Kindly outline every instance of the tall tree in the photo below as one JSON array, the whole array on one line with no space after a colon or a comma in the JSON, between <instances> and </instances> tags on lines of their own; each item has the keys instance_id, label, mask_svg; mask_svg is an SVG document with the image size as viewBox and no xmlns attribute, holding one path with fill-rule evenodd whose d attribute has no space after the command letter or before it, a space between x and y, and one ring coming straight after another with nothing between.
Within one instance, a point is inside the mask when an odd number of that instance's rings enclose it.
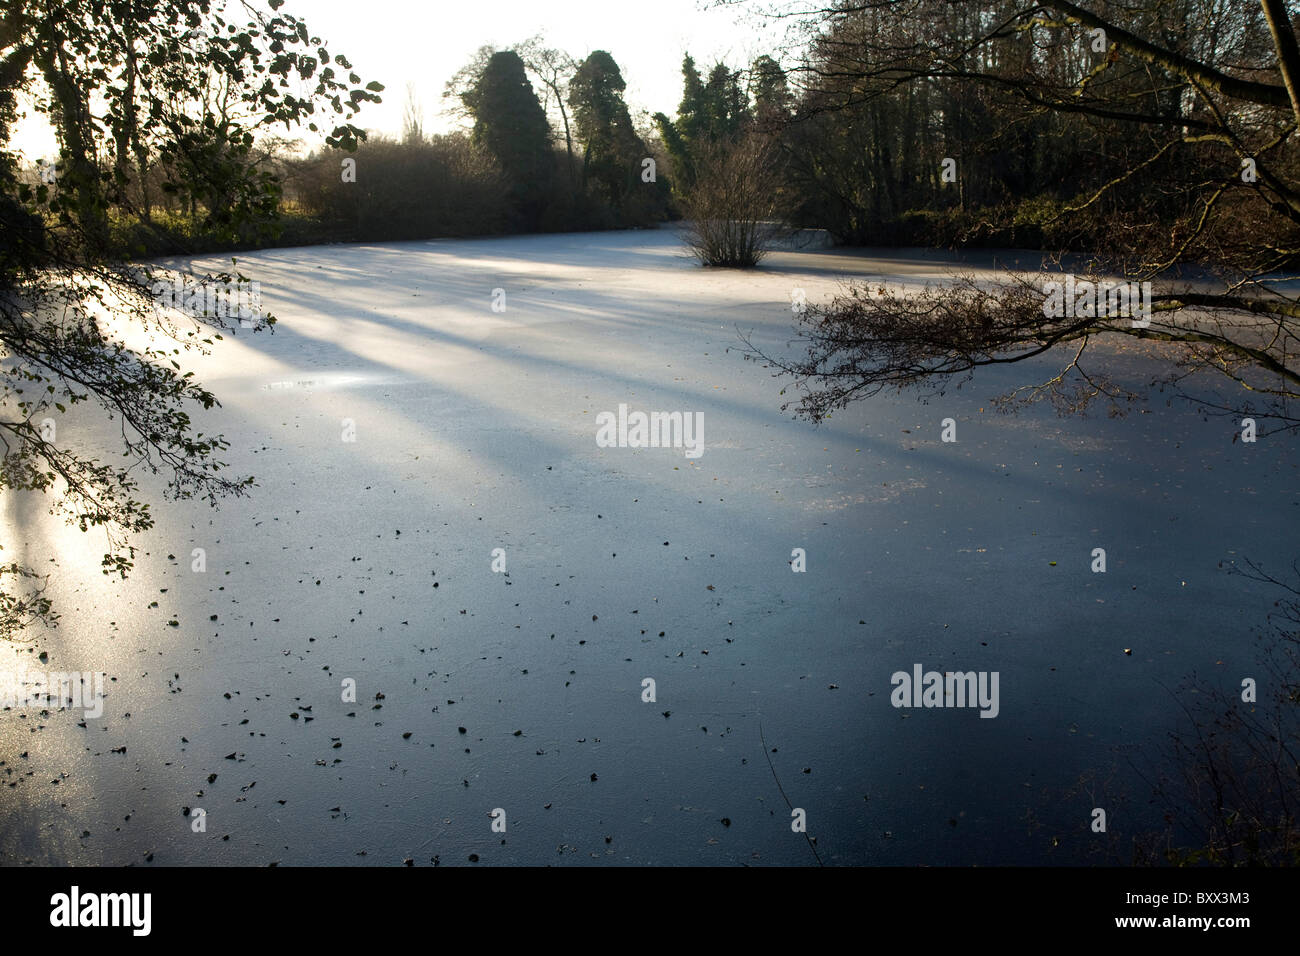
<instances>
[{"instance_id":1,"label":"tall tree","mask_svg":"<svg viewBox=\"0 0 1300 956\"><path fill-rule=\"evenodd\" d=\"M772 56L764 54L754 60L751 68L749 90L752 97L755 117L764 127L778 126L789 118L794 99L790 91L785 72Z\"/></svg>"},{"instance_id":2,"label":"tall tree","mask_svg":"<svg viewBox=\"0 0 1300 956\"><path fill-rule=\"evenodd\" d=\"M646 155L646 149L634 129L623 95L626 85L616 62L606 51L597 50L587 57L578 68L570 84L569 99L580 140L584 147L583 166L584 183L597 183L615 209L621 208L625 197L638 179L640 159Z\"/></svg>"},{"instance_id":3,"label":"tall tree","mask_svg":"<svg viewBox=\"0 0 1300 956\"><path fill-rule=\"evenodd\" d=\"M697 158L708 146L721 140L732 139L747 125L749 118L748 97L739 82L740 73L734 73L721 63L715 64L706 83L702 80L692 57L687 54L682 62L683 95L675 122L662 113L654 113L654 119L677 172L676 187L684 193L695 180Z\"/></svg>"},{"instance_id":4,"label":"tall tree","mask_svg":"<svg viewBox=\"0 0 1300 956\"><path fill-rule=\"evenodd\" d=\"M276 124L303 124L316 133L316 115L333 112L348 121L363 102L376 101L381 84L362 85L344 56L331 57L324 43L293 15L276 13L284 0L268 0L269 11L208 0L121 0L111 5L84 0L26 0L9 6L6 58L28 83L35 81L31 68L50 92L50 116L60 140L62 208L75 217L81 240L93 249L108 243L108 206L126 201L124 188L132 167L142 184L151 161L167 173L167 189L204 213L204 228L223 234L273 217L277 194L274 182L263 175L254 139ZM327 143L345 147L355 144L361 131L347 121L326 132ZM111 157L106 169L99 165L101 155Z\"/></svg>"},{"instance_id":5,"label":"tall tree","mask_svg":"<svg viewBox=\"0 0 1300 956\"><path fill-rule=\"evenodd\" d=\"M565 141L569 171L573 169L573 143L569 117L566 105L570 80L577 69L578 63L566 52L546 46L544 39L540 36L535 36L515 46L528 71L535 76L545 91L543 102L543 111L549 111L550 103L554 103L560 115Z\"/></svg>"},{"instance_id":6,"label":"tall tree","mask_svg":"<svg viewBox=\"0 0 1300 956\"><path fill-rule=\"evenodd\" d=\"M748 96L740 82L740 72L731 70L724 63L716 63L712 69L705 87L703 101L705 105L702 135L711 141L733 139L747 124L750 118Z\"/></svg>"},{"instance_id":7,"label":"tall tree","mask_svg":"<svg viewBox=\"0 0 1300 956\"><path fill-rule=\"evenodd\" d=\"M473 140L495 157L511 184L512 199L525 228L532 228L539 224L553 167L550 127L543 109L527 76L523 60L515 51L508 50L493 52L474 86L463 94L462 99L474 118Z\"/></svg>"},{"instance_id":8,"label":"tall tree","mask_svg":"<svg viewBox=\"0 0 1300 956\"><path fill-rule=\"evenodd\" d=\"M694 142L702 136L702 127L708 123L705 89L704 83L692 57L688 54L684 57L682 65L683 85L683 96L678 109L678 123L680 135L686 142Z\"/></svg>"},{"instance_id":9,"label":"tall tree","mask_svg":"<svg viewBox=\"0 0 1300 956\"><path fill-rule=\"evenodd\" d=\"M406 99L403 109L403 128L402 141L407 144L419 144L424 141L423 108L413 83L408 83L406 89Z\"/></svg>"}]
</instances>

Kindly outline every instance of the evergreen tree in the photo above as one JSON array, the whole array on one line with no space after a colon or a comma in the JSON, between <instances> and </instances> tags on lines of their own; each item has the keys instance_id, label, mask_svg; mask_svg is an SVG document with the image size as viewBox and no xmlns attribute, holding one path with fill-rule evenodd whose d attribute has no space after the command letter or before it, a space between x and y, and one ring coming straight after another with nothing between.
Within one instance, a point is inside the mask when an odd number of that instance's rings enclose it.
<instances>
[{"instance_id":1,"label":"evergreen tree","mask_svg":"<svg viewBox=\"0 0 1300 956\"><path fill-rule=\"evenodd\" d=\"M626 85L616 62L606 51L596 50L580 65L570 84L569 104L573 114L579 140L584 145L583 168L584 185L592 182L598 185L616 211L620 209L627 194L639 180L639 162L647 153L646 147L634 130L628 108L623 98Z\"/></svg>"},{"instance_id":2,"label":"evergreen tree","mask_svg":"<svg viewBox=\"0 0 1300 956\"><path fill-rule=\"evenodd\" d=\"M705 117L702 125L704 134L710 142L732 140L747 125L750 118L748 96L739 83L740 72L733 72L724 63L717 63L711 71L704 93Z\"/></svg>"},{"instance_id":3,"label":"evergreen tree","mask_svg":"<svg viewBox=\"0 0 1300 956\"><path fill-rule=\"evenodd\" d=\"M755 59L751 68L750 85L755 118L763 125L768 126L778 123L788 118L793 104L793 98L789 90L785 73L777 61L765 54Z\"/></svg>"},{"instance_id":4,"label":"evergreen tree","mask_svg":"<svg viewBox=\"0 0 1300 956\"><path fill-rule=\"evenodd\" d=\"M653 117L676 169L676 184L681 189L687 189L696 179L697 157L705 147L720 140L732 140L749 122L748 96L739 84L739 74L731 72L723 63L716 64L711 71L708 83L703 82L692 57L688 55L683 59L683 96L675 123L660 112Z\"/></svg>"},{"instance_id":5,"label":"evergreen tree","mask_svg":"<svg viewBox=\"0 0 1300 956\"><path fill-rule=\"evenodd\" d=\"M707 122L707 114L704 83L692 57L686 54L682 63L683 85L683 97L679 106L677 125L681 138L688 144L695 141L700 137L702 124Z\"/></svg>"},{"instance_id":6,"label":"evergreen tree","mask_svg":"<svg viewBox=\"0 0 1300 956\"><path fill-rule=\"evenodd\" d=\"M554 166L551 144L551 130L544 111L527 77L524 62L514 50L493 52L477 82L461 96L474 119L473 141L487 150L497 161L509 181L512 203L524 228L535 228L539 223Z\"/></svg>"}]
</instances>

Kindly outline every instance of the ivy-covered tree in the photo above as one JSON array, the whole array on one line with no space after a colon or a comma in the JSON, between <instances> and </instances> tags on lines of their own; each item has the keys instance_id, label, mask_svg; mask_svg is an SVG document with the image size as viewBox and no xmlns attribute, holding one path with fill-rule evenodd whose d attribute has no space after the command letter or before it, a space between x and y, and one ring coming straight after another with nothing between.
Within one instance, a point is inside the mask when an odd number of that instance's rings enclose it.
<instances>
[{"instance_id":1,"label":"ivy-covered tree","mask_svg":"<svg viewBox=\"0 0 1300 956\"><path fill-rule=\"evenodd\" d=\"M522 226L527 229L536 227L540 220L554 167L550 124L528 78L523 60L514 50L495 51L488 60L475 84L462 94L463 103L474 119L473 139L495 158L511 184L511 197Z\"/></svg>"},{"instance_id":2,"label":"ivy-covered tree","mask_svg":"<svg viewBox=\"0 0 1300 956\"><path fill-rule=\"evenodd\" d=\"M580 141L583 146L583 185L596 184L615 210L621 209L628 194L639 181L640 161L646 154L646 148L635 131L623 95L626 85L616 61L606 51L598 50L587 57L578 68L571 82L568 96Z\"/></svg>"},{"instance_id":3,"label":"ivy-covered tree","mask_svg":"<svg viewBox=\"0 0 1300 956\"><path fill-rule=\"evenodd\" d=\"M776 128L789 119L794 103L794 97L790 91L785 71L773 57L764 53L753 61L750 73L749 91L753 99L753 113L760 126L768 129Z\"/></svg>"}]
</instances>

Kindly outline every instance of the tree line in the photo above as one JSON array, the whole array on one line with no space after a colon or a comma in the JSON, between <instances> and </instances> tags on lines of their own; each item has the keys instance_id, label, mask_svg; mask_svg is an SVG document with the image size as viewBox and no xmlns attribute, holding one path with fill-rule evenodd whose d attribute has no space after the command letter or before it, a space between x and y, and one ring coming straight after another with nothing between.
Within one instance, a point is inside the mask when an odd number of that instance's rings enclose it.
<instances>
[{"instance_id":1,"label":"tree line","mask_svg":"<svg viewBox=\"0 0 1300 956\"><path fill-rule=\"evenodd\" d=\"M417 104L409 104L402 138L374 138L347 155L340 149L326 149L285 165L290 197L332 233L362 239L409 238L646 227L677 216L659 142L636 127L624 98L626 83L613 56L599 49L579 62L536 37L500 51L486 46L446 84L454 111L472 123L470 131L427 136L419 126ZM340 164L355 158L355 177L340 175Z\"/></svg>"},{"instance_id":2,"label":"tree line","mask_svg":"<svg viewBox=\"0 0 1300 956\"><path fill-rule=\"evenodd\" d=\"M247 53L213 40L163 31L136 13L110 39L122 56L122 73L106 84L78 62L89 50L70 16L61 52L34 47L9 69L37 70L53 94L50 115L61 141L57 181L41 183L37 169L15 170L14 181L73 209L88 238L132 256L319 241L404 239L647 226L716 208L727 165L759 170L749 204L793 227L826 229L841 243L853 245L986 245L1091 251L1135 236L1113 226L1120 212L1147 230L1176 230L1199 200L1172 185L1193 179L1224 143L1212 110L1174 82L1160 86L1123 57L1106 30L1053 12L1063 5L945 3L940 0L838 0L815 18L806 44L758 57L744 70L717 63L703 72L689 54L681 62L682 94L675 111L633 121L617 60L602 49L579 61L535 36L506 49L481 48L448 82L445 96L470 129L428 136L411 110L402 136L367 136L354 126L333 132L314 154L298 158L290 142L241 98L234 72L188 76L169 63L182 55L226 58L236 71ZM1204 54L1211 66L1230 54L1244 64L1267 55L1272 42L1262 13L1224 8L1218 0L1104 9L1111 32L1179 38L1187 56ZM378 99L379 83L348 88L352 64L303 62L305 79L336 108ZM275 118L315 126L301 99L273 84ZM1152 133L1175 124L1194 131L1175 147L1148 156ZM107 129L95 128L89 91L108 98ZM280 52L262 68L273 78L291 62ZM1288 141L1271 146L1274 161L1291 161ZM64 2L49 9L54 18L78 5ZM1234 194L1217 204L1228 213L1238 200Z\"/></svg>"}]
</instances>

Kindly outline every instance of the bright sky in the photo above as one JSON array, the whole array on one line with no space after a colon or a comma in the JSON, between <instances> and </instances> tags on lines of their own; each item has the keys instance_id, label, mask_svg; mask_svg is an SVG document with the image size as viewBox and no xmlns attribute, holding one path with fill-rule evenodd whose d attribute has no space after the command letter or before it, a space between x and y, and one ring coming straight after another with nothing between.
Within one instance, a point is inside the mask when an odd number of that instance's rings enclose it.
<instances>
[{"instance_id":1,"label":"bright sky","mask_svg":"<svg viewBox=\"0 0 1300 956\"><path fill-rule=\"evenodd\" d=\"M397 136L401 130L407 83L412 83L424 107L426 132L446 131L455 121L442 115L444 83L484 45L504 48L541 32L552 47L563 49L579 61L596 48L608 51L617 60L628 86L626 97L635 118L640 109L674 115L681 96L680 63L688 51L704 73L718 59L735 68L747 66L761 53L776 53L785 29L759 17L747 6L719 8L707 0L456 0L290 0L283 9L305 19L313 34L325 39L332 53L344 53L365 82L377 80L386 86L383 104L365 104L359 116L359 126ZM27 159L56 156L55 138L40 117L30 117L18 129L18 144Z\"/></svg>"}]
</instances>

